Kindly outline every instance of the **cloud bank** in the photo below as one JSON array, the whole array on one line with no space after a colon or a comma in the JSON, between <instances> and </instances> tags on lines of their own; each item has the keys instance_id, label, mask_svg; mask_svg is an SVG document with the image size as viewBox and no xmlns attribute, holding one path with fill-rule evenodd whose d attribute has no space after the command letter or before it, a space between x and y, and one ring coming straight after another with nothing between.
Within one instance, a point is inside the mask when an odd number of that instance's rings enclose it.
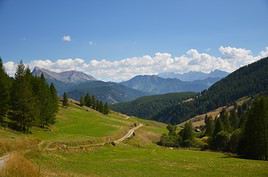
<instances>
[{"instance_id":1,"label":"cloud bank","mask_svg":"<svg viewBox=\"0 0 268 177\"><path fill-rule=\"evenodd\" d=\"M181 56L173 56L168 53L157 53L153 56L147 55L139 57L134 57L116 60L113 61L105 59L99 60L94 59L87 62L83 59L79 58L74 58L60 59L53 61L48 59L42 60L35 60L26 64L32 69L36 66L58 72L73 70L81 71L91 75L98 79L109 81L121 81L129 79L137 75L150 75L165 72L186 73L184 72L195 71L209 72L218 69L231 72L242 66L249 64L262 58L268 56L268 47L255 56L253 55L251 51L247 49L221 46L219 49L221 56L214 56L207 53L202 53L195 49L191 49ZM6 71L11 75L14 75L17 64L12 61L4 63Z\"/></svg>"}]
</instances>

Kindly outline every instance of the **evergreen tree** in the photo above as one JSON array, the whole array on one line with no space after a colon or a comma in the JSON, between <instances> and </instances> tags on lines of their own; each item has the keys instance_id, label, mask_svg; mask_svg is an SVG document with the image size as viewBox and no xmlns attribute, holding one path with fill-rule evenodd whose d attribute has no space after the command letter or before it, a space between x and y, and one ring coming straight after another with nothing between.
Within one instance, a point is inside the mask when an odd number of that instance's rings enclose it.
<instances>
[{"instance_id":1,"label":"evergreen tree","mask_svg":"<svg viewBox=\"0 0 268 177\"><path fill-rule=\"evenodd\" d=\"M1 57L0 58L0 124L2 123L5 117L8 110L9 104L9 78L4 69Z\"/></svg>"},{"instance_id":2,"label":"evergreen tree","mask_svg":"<svg viewBox=\"0 0 268 177\"><path fill-rule=\"evenodd\" d=\"M99 104L99 112L100 112L104 114L104 106L102 101L100 101Z\"/></svg>"},{"instance_id":3,"label":"evergreen tree","mask_svg":"<svg viewBox=\"0 0 268 177\"><path fill-rule=\"evenodd\" d=\"M191 121L187 121L189 122L185 123L183 130L182 129L179 135L181 136L182 140L182 146L186 147L190 147L192 145L193 137L193 130L192 123Z\"/></svg>"},{"instance_id":4,"label":"evergreen tree","mask_svg":"<svg viewBox=\"0 0 268 177\"><path fill-rule=\"evenodd\" d=\"M104 114L109 114L109 108L107 102L104 104L104 106L103 110Z\"/></svg>"},{"instance_id":5,"label":"evergreen tree","mask_svg":"<svg viewBox=\"0 0 268 177\"><path fill-rule=\"evenodd\" d=\"M19 65L18 64L17 70L15 74L15 80L12 86L11 93L11 105L10 119L14 121L15 124L18 129L23 131L24 132L29 132L30 129L33 123L35 115L35 100L33 96L31 84L30 79L27 74L24 65L21 61Z\"/></svg>"},{"instance_id":6,"label":"evergreen tree","mask_svg":"<svg viewBox=\"0 0 268 177\"><path fill-rule=\"evenodd\" d=\"M64 92L63 96L63 100L62 105L66 107L67 105L68 107L68 97L66 92Z\"/></svg>"},{"instance_id":7,"label":"evergreen tree","mask_svg":"<svg viewBox=\"0 0 268 177\"><path fill-rule=\"evenodd\" d=\"M222 122L220 118L217 118L215 121L215 127L213 133L214 138L217 134L218 133L223 130L223 126Z\"/></svg>"},{"instance_id":8,"label":"evergreen tree","mask_svg":"<svg viewBox=\"0 0 268 177\"><path fill-rule=\"evenodd\" d=\"M91 99L91 104L92 108L96 110L96 100L95 96L92 96Z\"/></svg>"},{"instance_id":9,"label":"evergreen tree","mask_svg":"<svg viewBox=\"0 0 268 177\"><path fill-rule=\"evenodd\" d=\"M99 100L96 100L96 101L95 105L96 103L95 110L99 111Z\"/></svg>"},{"instance_id":10,"label":"evergreen tree","mask_svg":"<svg viewBox=\"0 0 268 177\"><path fill-rule=\"evenodd\" d=\"M206 127L205 134L206 136L210 136L210 138L213 134L214 128L214 119L213 121L212 117L208 117L205 122L205 129Z\"/></svg>"},{"instance_id":11,"label":"evergreen tree","mask_svg":"<svg viewBox=\"0 0 268 177\"><path fill-rule=\"evenodd\" d=\"M80 106L84 106L85 104L85 98L86 97L82 96L80 98Z\"/></svg>"},{"instance_id":12,"label":"evergreen tree","mask_svg":"<svg viewBox=\"0 0 268 177\"><path fill-rule=\"evenodd\" d=\"M58 113L58 99L57 92L56 88L55 88L53 83L51 83L49 88L50 92L50 96L51 100L50 98L51 106L51 116L49 120L50 125L51 124L54 124L55 123L56 115L57 111Z\"/></svg>"},{"instance_id":13,"label":"evergreen tree","mask_svg":"<svg viewBox=\"0 0 268 177\"><path fill-rule=\"evenodd\" d=\"M251 158L255 159L268 160L268 97L261 97L257 99L256 100L253 105L248 114L248 117L245 126L243 137L240 143L239 148L239 153L248 157Z\"/></svg>"}]
</instances>

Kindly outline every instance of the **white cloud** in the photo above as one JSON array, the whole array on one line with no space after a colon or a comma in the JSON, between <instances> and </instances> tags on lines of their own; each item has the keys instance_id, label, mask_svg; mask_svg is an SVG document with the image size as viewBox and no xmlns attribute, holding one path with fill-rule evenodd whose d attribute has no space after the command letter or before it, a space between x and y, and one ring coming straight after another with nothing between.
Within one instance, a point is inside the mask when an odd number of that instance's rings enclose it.
<instances>
[{"instance_id":1,"label":"white cloud","mask_svg":"<svg viewBox=\"0 0 268 177\"><path fill-rule=\"evenodd\" d=\"M181 56L173 56L168 53L157 53L153 56L147 55L116 60L111 61L106 59L99 60L93 59L88 62L80 58L75 58L59 59L55 61L49 60L35 60L29 63L28 62L30 68L37 66L58 72L69 70L78 70L90 74L99 79L104 80L120 81L128 79L136 75L157 74L163 72L172 72L183 73L191 71L198 71L209 72L216 69L232 72L240 67L251 63L263 57L268 56L268 46L255 57L250 50L238 48L221 46L219 49L221 56L214 56L207 53L202 53L195 49L191 49ZM8 73L14 74L16 65L13 61L5 63L5 66Z\"/></svg>"},{"instance_id":2,"label":"white cloud","mask_svg":"<svg viewBox=\"0 0 268 177\"><path fill-rule=\"evenodd\" d=\"M69 35L64 35L62 38L63 41L66 42L71 42L71 36Z\"/></svg>"}]
</instances>

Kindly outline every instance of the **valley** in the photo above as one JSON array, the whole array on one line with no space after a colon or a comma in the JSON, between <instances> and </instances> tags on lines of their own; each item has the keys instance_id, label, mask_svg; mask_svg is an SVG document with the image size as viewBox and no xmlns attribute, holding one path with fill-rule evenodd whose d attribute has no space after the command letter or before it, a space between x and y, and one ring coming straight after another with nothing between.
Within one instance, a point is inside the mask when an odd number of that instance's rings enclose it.
<instances>
[{"instance_id":1,"label":"valley","mask_svg":"<svg viewBox=\"0 0 268 177\"><path fill-rule=\"evenodd\" d=\"M57 118L57 122L48 131L34 127L31 134L27 135L1 128L0 134L1 140L1 155L17 153L32 164L32 171L39 169L38 174L42 176L72 177L99 176L159 176L163 177L174 176L198 176L202 177L207 176L239 176L243 177L248 176L267 176L266 168L268 164L264 161L255 161L238 158L230 154L225 154L217 152L201 151L193 149L182 149L161 147L155 144L159 139L162 134L166 132L165 124L152 121L139 119L134 117L127 118L127 117L114 112L110 113L107 117L93 110L79 107L75 103L71 103L68 108L60 108ZM120 138L135 124L143 124L143 126L135 130L135 136L114 145L110 143L94 146L96 143L100 144L109 140ZM14 170L14 166L8 166L9 172ZM82 146L92 144L86 148ZM59 145L63 142L64 146ZM53 150L49 150L56 146ZM41 146L41 148L36 147Z\"/></svg>"}]
</instances>

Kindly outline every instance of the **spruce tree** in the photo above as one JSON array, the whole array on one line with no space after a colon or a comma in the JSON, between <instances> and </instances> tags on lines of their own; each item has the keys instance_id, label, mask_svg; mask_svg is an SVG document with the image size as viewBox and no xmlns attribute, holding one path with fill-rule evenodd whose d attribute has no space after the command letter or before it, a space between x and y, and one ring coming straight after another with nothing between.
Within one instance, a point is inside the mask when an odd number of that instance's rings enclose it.
<instances>
[{"instance_id":1,"label":"spruce tree","mask_svg":"<svg viewBox=\"0 0 268 177\"><path fill-rule=\"evenodd\" d=\"M214 128L214 119L213 121L212 117L208 117L205 122L206 124L205 125L206 131L205 129L205 134L206 136L210 136L210 138L213 134Z\"/></svg>"},{"instance_id":2,"label":"spruce tree","mask_svg":"<svg viewBox=\"0 0 268 177\"><path fill-rule=\"evenodd\" d=\"M100 101L99 104L99 112L100 112L104 114L104 106L102 101Z\"/></svg>"},{"instance_id":3,"label":"spruce tree","mask_svg":"<svg viewBox=\"0 0 268 177\"><path fill-rule=\"evenodd\" d=\"M31 84L30 77L26 72L24 64L21 61L17 68L17 70L15 74L15 80L12 86L11 93L11 98L10 107L11 105L10 119L14 121L15 124L18 129L24 132L29 132L30 129L33 123L35 116L35 101L32 90Z\"/></svg>"},{"instance_id":4,"label":"spruce tree","mask_svg":"<svg viewBox=\"0 0 268 177\"><path fill-rule=\"evenodd\" d=\"M68 97L66 92L64 92L63 97L62 105L65 107L68 106Z\"/></svg>"},{"instance_id":5,"label":"spruce tree","mask_svg":"<svg viewBox=\"0 0 268 177\"><path fill-rule=\"evenodd\" d=\"M82 96L80 98L80 106L84 106L85 104L85 98L86 97Z\"/></svg>"},{"instance_id":6,"label":"spruce tree","mask_svg":"<svg viewBox=\"0 0 268 177\"><path fill-rule=\"evenodd\" d=\"M248 117L245 125L243 137L240 143L239 148L239 153L246 156L250 158L264 160L268 160L268 97L259 97L253 104L253 105L248 114Z\"/></svg>"},{"instance_id":7,"label":"spruce tree","mask_svg":"<svg viewBox=\"0 0 268 177\"><path fill-rule=\"evenodd\" d=\"M91 104L92 108L96 110L96 100L95 96L92 96L91 99Z\"/></svg>"},{"instance_id":8,"label":"spruce tree","mask_svg":"<svg viewBox=\"0 0 268 177\"><path fill-rule=\"evenodd\" d=\"M58 113L58 99L57 92L56 88L55 88L53 83L51 83L49 88L50 92L50 96L51 112L51 118L50 116L49 122L50 124L54 124L55 123L56 115L57 111Z\"/></svg>"},{"instance_id":9,"label":"spruce tree","mask_svg":"<svg viewBox=\"0 0 268 177\"><path fill-rule=\"evenodd\" d=\"M103 109L104 114L109 114L109 109L107 101L104 105L104 109L103 107L104 111Z\"/></svg>"},{"instance_id":10,"label":"spruce tree","mask_svg":"<svg viewBox=\"0 0 268 177\"><path fill-rule=\"evenodd\" d=\"M192 123L191 121L187 121L189 122L185 123L183 130L180 130L182 131L178 134L181 136L182 140L182 146L186 147L190 147L192 145L193 135L193 130Z\"/></svg>"},{"instance_id":11,"label":"spruce tree","mask_svg":"<svg viewBox=\"0 0 268 177\"><path fill-rule=\"evenodd\" d=\"M5 117L8 110L9 104L9 78L4 69L1 57L0 58L0 124L3 123Z\"/></svg>"}]
</instances>

